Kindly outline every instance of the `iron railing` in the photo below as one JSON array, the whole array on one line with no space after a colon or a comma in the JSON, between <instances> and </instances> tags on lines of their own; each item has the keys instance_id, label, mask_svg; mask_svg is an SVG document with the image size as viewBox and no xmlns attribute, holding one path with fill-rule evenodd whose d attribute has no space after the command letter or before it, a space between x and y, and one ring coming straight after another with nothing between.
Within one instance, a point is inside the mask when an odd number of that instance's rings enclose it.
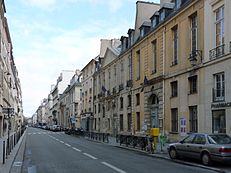
<instances>
[{"instance_id":1,"label":"iron railing","mask_svg":"<svg viewBox=\"0 0 231 173\"><path fill-rule=\"evenodd\" d=\"M218 46L215 48L209 51L209 55L211 61L212 60L219 58L225 54L224 48L225 50L225 44L222 45Z\"/></svg>"},{"instance_id":2,"label":"iron railing","mask_svg":"<svg viewBox=\"0 0 231 173\"><path fill-rule=\"evenodd\" d=\"M120 84L119 87L119 91L122 91L124 89L124 85L122 84Z\"/></svg>"},{"instance_id":3,"label":"iron railing","mask_svg":"<svg viewBox=\"0 0 231 173\"><path fill-rule=\"evenodd\" d=\"M127 86L128 87L132 87L133 83L132 84L132 80L128 80L127 83L126 87Z\"/></svg>"},{"instance_id":4,"label":"iron railing","mask_svg":"<svg viewBox=\"0 0 231 173\"><path fill-rule=\"evenodd\" d=\"M90 139L104 142L108 143L109 142L109 138L110 134L109 133L105 133L93 132L84 132L84 136Z\"/></svg>"}]
</instances>

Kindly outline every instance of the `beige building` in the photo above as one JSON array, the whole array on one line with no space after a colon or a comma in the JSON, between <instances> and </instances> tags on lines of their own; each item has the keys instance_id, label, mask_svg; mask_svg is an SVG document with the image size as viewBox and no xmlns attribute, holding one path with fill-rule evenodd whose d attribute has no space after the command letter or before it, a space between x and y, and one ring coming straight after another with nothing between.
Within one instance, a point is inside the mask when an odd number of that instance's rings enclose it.
<instances>
[{"instance_id":1,"label":"beige building","mask_svg":"<svg viewBox=\"0 0 231 173\"><path fill-rule=\"evenodd\" d=\"M22 94L20 80L19 81L18 72L16 66L14 62L13 52L13 48L9 29L7 20L5 16L6 8L5 10L5 5L4 1L0 1L0 36L1 34L0 41L0 96L0 140L7 136L8 132L10 134L15 133L19 129L20 129L23 122ZM10 115L6 110L7 108L11 108Z\"/></svg>"},{"instance_id":2,"label":"beige building","mask_svg":"<svg viewBox=\"0 0 231 173\"><path fill-rule=\"evenodd\" d=\"M113 39L112 41L111 39L111 46L107 48L104 56L103 57L99 57L98 61L96 63L96 71L93 76L94 78L94 121L93 130L103 132L108 132L112 133L116 131L118 127L117 128L118 122L117 115L118 109L117 98L117 94L116 90L118 91L119 82L119 78L117 77L121 71L121 70L117 65L115 62L120 52L120 50L118 46L120 42L117 40Z\"/></svg>"},{"instance_id":3,"label":"beige building","mask_svg":"<svg viewBox=\"0 0 231 173\"><path fill-rule=\"evenodd\" d=\"M204 41L205 39L204 48L205 46L204 53L204 66L205 74L204 83L204 88L205 96L203 101L204 103L204 111L203 115L205 115L203 121L201 122L202 130L211 133L226 133L231 134L231 116L230 118L231 110L231 79L230 75L231 71L230 69L231 65L231 23L229 22L231 14L231 1L227 0L205 0L205 8L204 12L205 20L205 30Z\"/></svg>"}]
</instances>

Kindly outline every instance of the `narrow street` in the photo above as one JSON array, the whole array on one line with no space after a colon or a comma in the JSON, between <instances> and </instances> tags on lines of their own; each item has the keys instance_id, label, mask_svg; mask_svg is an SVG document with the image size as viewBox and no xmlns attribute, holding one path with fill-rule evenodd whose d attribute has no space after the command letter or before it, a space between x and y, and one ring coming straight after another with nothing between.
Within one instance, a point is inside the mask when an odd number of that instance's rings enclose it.
<instances>
[{"instance_id":1,"label":"narrow street","mask_svg":"<svg viewBox=\"0 0 231 173\"><path fill-rule=\"evenodd\" d=\"M190 172L196 173L213 172L205 169L178 164L170 161L149 157L143 154L126 150L103 144L86 140L82 138L79 138L67 135L62 132L53 132L32 128L27 129L26 146L22 171L24 173L56 173L73 172L87 173L104 172L111 173L115 172L124 173L144 173L157 172L166 173L164 172L179 173L183 172L192 173Z\"/></svg>"}]
</instances>

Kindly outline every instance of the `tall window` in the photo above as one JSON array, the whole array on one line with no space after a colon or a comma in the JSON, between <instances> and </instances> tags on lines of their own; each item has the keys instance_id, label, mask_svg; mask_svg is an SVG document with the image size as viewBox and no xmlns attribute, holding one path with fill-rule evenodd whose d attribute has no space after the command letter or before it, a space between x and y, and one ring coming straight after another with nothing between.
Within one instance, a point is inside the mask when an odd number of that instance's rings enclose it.
<instances>
[{"instance_id":1,"label":"tall window","mask_svg":"<svg viewBox=\"0 0 231 173\"><path fill-rule=\"evenodd\" d=\"M128 107L131 107L131 101L132 103L131 95L128 95Z\"/></svg>"},{"instance_id":2,"label":"tall window","mask_svg":"<svg viewBox=\"0 0 231 173\"><path fill-rule=\"evenodd\" d=\"M132 60L130 55L129 54L128 61L128 69L129 67L128 79L131 80L132 78Z\"/></svg>"},{"instance_id":3,"label":"tall window","mask_svg":"<svg viewBox=\"0 0 231 173\"><path fill-rule=\"evenodd\" d=\"M140 78L140 72L141 68L140 59L140 50L136 52L137 68L136 69L137 74L136 72L136 75L138 81Z\"/></svg>"},{"instance_id":4,"label":"tall window","mask_svg":"<svg viewBox=\"0 0 231 173\"><path fill-rule=\"evenodd\" d=\"M176 25L173 29L172 27L172 31L173 45L173 60L172 65L176 65L178 62L178 28Z\"/></svg>"},{"instance_id":5,"label":"tall window","mask_svg":"<svg viewBox=\"0 0 231 173\"><path fill-rule=\"evenodd\" d=\"M171 90L172 94L171 92L171 97L177 97L178 93L177 90L178 92L178 86L177 81L173 81L172 83L171 81Z\"/></svg>"},{"instance_id":6,"label":"tall window","mask_svg":"<svg viewBox=\"0 0 231 173\"><path fill-rule=\"evenodd\" d=\"M132 118L131 113L128 113L127 118L127 124L128 122L127 126L129 127L127 127L128 131L131 131L132 122Z\"/></svg>"},{"instance_id":7,"label":"tall window","mask_svg":"<svg viewBox=\"0 0 231 173\"><path fill-rule=\"evenodd\" d=\"M190 117L189 118L190 132L196 133L198 131L198 127L197 112L197 106L190 106L189 109Z\"/></svg>"},{"instance_id":8,"label":"tall window","mask_svg":"<svg viewBox=\"0 0 231 173\"><path fill-rule=\"evenodd\" d=\"M214 110L213 112L212 110L212 114L213 128L213 133L226 133L226 117L225 110Z\"/></svg>"},{"instance_id":9,"label":"tall window","mask_svg":"<svg viewBox=\"0 0 231 173\"><path fill-rule=\"evenodd\" d=\"M140 93L136 94L136 105L140 105L140 94L138 94Z\"/></svg>"},{"instance_id":10,"label":"tall window","mask_svg":"<svg viewBox=\"0 0 231 173\"><path fill-rule=\"evenodd\" d=\"M120 114L120 131L123 131L124 130L123 125L123 114Z\"/></svg>"},{"instance_id":11,"label":"tall window","mask_svg":"<svg viewBox=\"0 0 231 173\"><path fill-rule=\"evenodd\" d=\"M188 78L189 84L189 94L197 93L197 76L193 76Z\"/></svg>"},{"instance_id":12,"label":"tall window","mask_svg":"<svg viewBox=\"0 0 231 173\"><path fill-rule=\"evenodd\" d=\"M152 73L155 73L156 72L157 62L157 44L155 39L152 43L152 53L153 51L152 62L151 60L152 64Z\"/></svg>"},{"instance_id":13,"label":"tall window","mask_svg":"<svg viewBox=\"0 0 231 173\"><path fill-rule=\"evenodd\" d=\"M198 28L197 21L197 14L195 14L191 16L191 51L194 52L195 52L196 49L197 51L197 32Z\"/></svg>"},{"instance_id":14,"label":"tall window","mask_svg":"<svg viewBox=\"0 0 231 173\"><path fill-rule=\"evenodd\" d=\"M123 109L123 97L120 97L120 108Z\"/></svg>"},{"instance_id":15,"label":"tall window","mask_svg":"<svg viewBox=\"0 0 231 173\"><path fill-rule=\"evenodd\" d=\"M136 115L137 123L137 131L140 131L140 112L136 112L137 117Z\"/></svg>"},{"instance_id":16,"label":"tall window","mask_svg":"<svg viewBox=\"0 0 231 173\"><path fill-rule=\"evenodd\" d=\"M173 108L172 110L171 108L171 131L174 132L178 132L178 109L177 108Z\"/></svg>"},{"instance_id":17,"label":"tall window","mask_svg":"<svg viewBox=\"0 0 231 173\"><path fill-rule=\"evenodd\" d=\"M216 15L216 23L215 21L216 29L216 47L219 46L223 45L224 43L224 6L223 6L219 8L215 11Z\"/></svg>"},{"instance_id":18,"label":"tall window","mask_svg":"<svg viewBox=\"0 0 231 173\"><path fill-rule=\"evenodd\" d=\"M124 81L124 65L122 60L121 62L121 66L120 79L121 79L120 83L122 84Z\"/></svg>"},{"instance_id":19,"label":"tall window","mask_svg":"<svg viewBox=\"0 0 231 173\"><path fill-rule=\"evenodd\" d=\"M223 101L225 98L225 78L224 73L218 73L220 74L215 74L214 77L214 101Z\"/></svg>"}]
</instances>

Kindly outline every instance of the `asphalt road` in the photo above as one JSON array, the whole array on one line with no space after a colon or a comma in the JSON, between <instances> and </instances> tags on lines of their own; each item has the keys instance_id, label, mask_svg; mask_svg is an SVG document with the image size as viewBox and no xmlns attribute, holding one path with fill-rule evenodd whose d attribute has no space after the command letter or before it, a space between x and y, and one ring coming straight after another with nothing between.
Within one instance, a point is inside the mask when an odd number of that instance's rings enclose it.
<instances>
[{"instance_id":1,"label":"asphalt road","mask_svg":"<svg viewBox=\"0 0 231 173\"><path fill-rule=\"evenodd\" d=\"M171 161L150 157L144 154L123 149L79 138L67 135L62 132L56 132L56 133L40 129L28 128L27 132L26 145L22 170L23 173L102 173L149 173L153 172L168 173L199 173L214 172L209 170L176 163Z\"/></svg>"}]
</instances>

